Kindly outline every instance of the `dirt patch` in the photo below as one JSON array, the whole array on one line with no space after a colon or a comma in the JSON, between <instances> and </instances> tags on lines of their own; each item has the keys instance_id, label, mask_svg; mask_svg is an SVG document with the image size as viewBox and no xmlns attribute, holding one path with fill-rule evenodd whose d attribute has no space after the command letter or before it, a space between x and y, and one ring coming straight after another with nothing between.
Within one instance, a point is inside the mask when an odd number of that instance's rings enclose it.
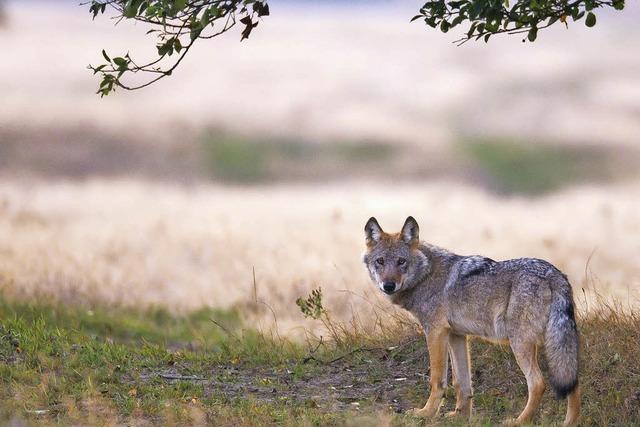
<instances>
[{"instance_id":1,"label":"dirt patch","mask_svg":"<svg viewBox=\"0 0 640 427\"><path fill-rule=\"evenodd\" d=\"M326 366L319 372L297 379L291 370L266 369L262 368L247 370L226 367L226 375L236 376L236 384L214 379L205 385L209 395L216 394L222 395L230 400L249 397L262 402L287 401L291 403L307 405L333 411L355 409L364 401L375 406L391 408L397 412L402 412L414 406L408 397L409 390L427 390L426 385L428 379L425 373L417 372L415 368L401 365L387 376L373 379L367 369L361 366L357 367L346 364L338 366Z\"/></svg>"},{"instance_id":2,"label":"dirt patch","mask_svg":"<svg viewBox=\"0 0 640 427\"><path fill-rule=\"evenodd\" d=\"M428 396L430 373L427 350L421 337L417 337L404 344L388 348L358 349L335 359L305 359L278 366L247 366L240 364L222 364L197 368L188 363L178 363L161 371L149 371L142 376L143 381L161 381L178 386L181 381L202 386L204 399L227 405L243 405L246 401L277 406L313 408L325 413L404 413L413 408L423 406ZM475 414L497 421L520 410L526 398L526 382L509 350L474 340L472 356ZM553 399L552 392L544 397L544 415L555 417L561 403ZM454 388L448 387L440 414L452 411L455 406ZM494 375L495 371L511 373L506 377ZM451 368L447 383L451 385Z\"/></svg>"},{"instance_id":3,"label":"dirt patch","mask_svg":"<svg viewBox=\"0 0 640 427\"><path fill-rule=\"evenodd\" d=\"M240 399L249 399L261 403L273 403L312 407L328 411L357 411L361 407L390 410L400 413L419 405L427 396L429 376L429 369L426 349L415 350L410 358L393 356L391 351L381 349L368 352L332 363L324 363L313 360L306 363L295 362L288 366L271 366L247 367L230 364L209 367L204 375L192 375L188 366L176 366L161 372L149 372L143 376L147 379L162 378L168 382L190 381L204 385L204 398L215 398L231 403Z\"/></svg>"}]
</instances>

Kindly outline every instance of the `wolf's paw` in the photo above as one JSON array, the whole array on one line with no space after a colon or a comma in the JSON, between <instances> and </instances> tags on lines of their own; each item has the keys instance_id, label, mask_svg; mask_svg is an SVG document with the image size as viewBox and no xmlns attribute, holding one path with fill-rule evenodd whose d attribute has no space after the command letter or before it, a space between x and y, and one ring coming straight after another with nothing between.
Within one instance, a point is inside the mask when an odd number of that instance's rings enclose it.
<instances>
[{"instance_id":1,"label":"wolf's paw","mask_svg":"<svg viewBox=\"0 0 640 427\"><path fill-rule=\"evenodd\" d=\"M448 418L457 417L466 418L470 418L471 414L471 412L470 407L464 407L462 408L457 408L453 411L447 412L444 416Z\"/></svg>"},{"instance_id":2,"label":"wolf's paw","mask_svg":"<svg viewBox=\"0 0 640 427\"><path fill-rule=\"evenodd\" d=\"M505 427L511 427L520 425L520 423L517 419L513 418L508 418L502 422L502 426Z\"/></svg>"}]
</instances>

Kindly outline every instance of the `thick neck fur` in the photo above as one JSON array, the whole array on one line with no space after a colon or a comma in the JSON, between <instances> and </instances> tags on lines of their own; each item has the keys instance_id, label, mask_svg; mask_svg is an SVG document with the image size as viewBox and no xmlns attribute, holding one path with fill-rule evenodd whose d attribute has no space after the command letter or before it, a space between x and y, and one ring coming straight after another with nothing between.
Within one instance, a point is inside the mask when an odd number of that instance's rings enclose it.
<instances>
[{"instance_id":1,"label":"thick neck fur","mask_svg":"<svg viewBox=\"0 0 640 427\"><path fill-rule=\"evenodd\" d=\"M460 257L444 249L422 242L421 242L418 248L428 259L429 263L424 269L414 285L402 291L392 295L390 299L393 303L398 305L411 312L419 318L423 317L423 312L438 302L442 295L442 293L452 267Z\"/></svg>"}]
</instances>

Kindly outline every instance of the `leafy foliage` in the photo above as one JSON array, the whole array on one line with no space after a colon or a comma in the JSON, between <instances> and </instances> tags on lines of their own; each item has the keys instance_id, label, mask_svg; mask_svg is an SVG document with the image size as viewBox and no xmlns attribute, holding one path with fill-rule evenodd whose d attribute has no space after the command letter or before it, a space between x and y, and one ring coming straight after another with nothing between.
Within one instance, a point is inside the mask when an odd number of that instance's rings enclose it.
<instances>
[{"instance_id":1,"label":"leafy foliage","mask_svg":"<svg viewBox=\"0 0 640 427\"><path fill-rule=\"evenodd\" d=\"M592 27L596 25L596 17L594 10L601 7L612 7L617 10L624 10L625 0L518 0L511 4L509 0L430 0L425 3L413 20L423 20L429 27L438 28L445 34L451 29L466 22L470 24L465 36L458 40L459 45L473 39L478 40L483 38L486 43L492 35L503 33L513 34L526 33L528 41L532 42L537 39L538 31L559 22L563 23L568 27L569 18L574 22L584 19L587 27Z\"/></svg>"},{"instance_id":2,"label":"leafy foliage","mask_svg":"<svg viewBox=\"0 0 640 427\"><path fill-rule=\"evenodd\" d=\"M138 63L128 53L117 57L110 57L103 49L102 53L106 62L97 66L88 65L95 74L100 74L102 79L97 93L104 97L119 87L130 90L143 88L171 74L181 62L197 40L213 38L227 32L238 23L243 26L241 33L241 40L247 39L262 17L270 15L269 6L265 0L91 0L89 10L94 19L99 15L106 13L107 9L115 11L117 20L130 19L150 24L152 28L146 34L156 34L157 59L144 63ZM151 79L137 84L128 84L123 81L124 77L141 72L152 75Z\"/></svg>"},{"instance_id":3,"label":"leafy foliage","mask_svg":"<svg viewBox=\"0 0 640 427\"><path fill-rule=\"evenodd\" d=\"M118 88L130 90L141 89L173 73L197 40L213 38L227 32L238 23L242 26L241 40L247 39L263 17L271 14L267 0L91 0L89 10L94 19L108 10L113 11L118 22L125 19L143 22L153 27L146 34L156 34L157 57L149 62L137 63L128 53L112 58L103 49L102 53L106 62L98 66L89 65L90 69L102 78L98 92L103 97ZM468 21L469 27L465 36L457 41L461 44L471 39L488 41L492 35L503 33L513 34L526 33L528 41L535 42L539 30L560 22L568 26L569 19L576 21L583 19L587 27L596 26L595 10L602 7L612 7L617 10L624 10L625 0L517 0L512 6L509 0L428 0L412 20L422 20L429 26L445 32ZM126 84L125 79L139 72L152 76L147 81Z\"/></svg>"}]
</instances>

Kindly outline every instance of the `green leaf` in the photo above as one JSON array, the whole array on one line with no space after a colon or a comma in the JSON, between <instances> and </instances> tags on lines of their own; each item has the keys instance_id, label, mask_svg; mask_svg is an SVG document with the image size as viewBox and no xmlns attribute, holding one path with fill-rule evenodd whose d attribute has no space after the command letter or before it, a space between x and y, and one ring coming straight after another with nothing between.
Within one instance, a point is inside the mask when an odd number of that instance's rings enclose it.
<instances>
[{"instance_id":1,"label":"green leaf","mask_svg":"<svg viewBox=\"0 0 640 427\"><path fill-rule=\"evenodd\" d=\"M530 42L534 42L536 40L537 36L538 29L536 27L532 27L528 33L528 37L527 37Z\"/></svg>"},{"instance_id":2,"label":"green leaf","mask_svg":"<svg viewBox=\"0 0 640 427\"><path fill-rule=\"evenodd\" d=\"M613 0L613 6L615 10L623 10L625 6L625 0Z\"/></svg>"},{"instance_id":3,"label":"green leaf","mask_svg":"<svg viewBox=\"0 0 640 427\"><path fill-rule=\"evenodd\" d=\"M159 14L160 9L158 6L154 5L150 5L146 8L145 15L148 18L157 16L158 12Z\"/></svg>"},{"instance_id":4,"label":"green leaf","mask_svg":"<svg viewBox=\"0 0 640 427\"><path fill-rule=\"evenodd\" d=\"M174 46L174 39L172 38L157 46L158 55L160 56L167 55L171 56L173 54Z\"/></svg>"},{"instance_id":5,"label":"green leaf","mask_svg":"<svg viewBox=\"0 0 640 427\"><path fill-rule=\"evenodd\" d=\"M196 21L192 27L191 26L190 35L190 39L192 42L199 37L203 29L200 24L200 21Z\"/></svg>"},{"instance_id":6,"label":"green leaf","mask_svg":"<svg viewBox=\"0 0 640 427\"><path fill-rule=\"evenodd\" d=\"M115 57L114 59L113 57L113 62L121 69L126 69L128 64L128 62L125 58L121 57Z\"/></svg>"},{"instance_id":7,"label":"green leaf","mask_svg":"<svg viewBox=\"0 0 640 427\"><path fill-rule=\"evenodd\" d=\"M211 18L210 11L212 9L208 8L203 12L203 14L200 21L200 25L203 29L207 27L211 21L210 18Z\"/></svg>"},{"instance_id":8,"label":"green leaf","mask_svg":"<svg viewBox=\"0 0 640 427\"><path fill-rule=\"evenodd\" d=\"M104 49L102 50L102 54L106 61L111 62L111 60Z\"/></svg>"},{"instance_id":9,"label":"green leaf","mask_svg":"<svg viewBox=\"0 0 640 427\"><path fill-rule=\"evenodd\" d=\"M259 2L255 2L253 5L254 12L257 13L258 17L267 16L271 13L270 12L268 4L266 3Z\"/></svg>"},{"instance_id":10,"label":"green leaf","mask_svg":"<svg viewBox=\"0 0 640 427\"><path fill-rule=\"evenodd\" d=\"M587 15L585 22L586 26L588 27L592 27L596 25L596 17L594 13L590 12Z\"/></svg>"},{"instance_id":11,"label":"green leaf","mask_svg":"<svg viewBox=\"0 0 640 427\"><path fill-rule=\"evenodd\" d=\"M451 27L454 27L458 25L465 20L465 16L461 14L460 13L451 23Z\"/></svg>"},{"instance_id":12,"label":"green leaf","mask_svg":"<svg viewBox=\"0 0 640 427\"><path fill-rule=\"evenodd\" d=\"M134 18L138 13L138 9L141 4L144 0L129 0L126 4L123 11L123 16L127 18Z\"/></svg>"},{"instance_id":13,"label":"green leaf","mask_svg":"<svg viewBox=\"0 0 640 427\"><path fill-rule=\"evenodd\" d=\"M467 33L467 37L471 37L475 31L476 27L477 27L477 23L475 21L470 27L469 31Z\"/></svg>"}]
</instances>

